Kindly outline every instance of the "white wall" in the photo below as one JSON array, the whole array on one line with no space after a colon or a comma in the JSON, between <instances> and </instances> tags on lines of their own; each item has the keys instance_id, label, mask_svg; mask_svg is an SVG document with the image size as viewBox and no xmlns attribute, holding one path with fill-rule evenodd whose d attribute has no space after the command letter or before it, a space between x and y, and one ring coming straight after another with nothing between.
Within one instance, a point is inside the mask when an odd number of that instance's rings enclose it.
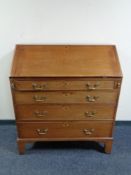
<instances>
[{"instance_id":1,"label":"white wall","mask_svg":"<svg viewBox=\"0 0 131 175\"><path fill-rule=\"evenodd\" d=\"M117 116L117 120L131 120L131 109L130 105L131 95L131 0L0 0L0 119L14 119L14 116L10 91L8 77L10 73L10 66L12 59L14 48L16 43L47 44L116 44L117 46L124 77L120 100Z\"/></svg>"}]
</instances>

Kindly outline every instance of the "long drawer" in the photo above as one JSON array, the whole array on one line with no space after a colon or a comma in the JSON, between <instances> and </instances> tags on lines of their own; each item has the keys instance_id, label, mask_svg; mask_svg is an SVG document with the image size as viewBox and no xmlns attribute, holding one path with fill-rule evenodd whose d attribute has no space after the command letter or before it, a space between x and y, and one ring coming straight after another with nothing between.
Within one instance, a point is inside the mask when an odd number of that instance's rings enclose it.
<instances>
[{"instance_id":1,"label":"long drawer","mask_svg":"<svg viewBox=\"0 0 131 175\"><path fill-rule=\"evenodd\" d=\"M31 80L25 81L27 80L14 80L13 83L14 83L14 87L16 90L25 91L29 91L36 90L34 91L54 90L105 90L111 90L115 88L116 88L115 82L112 80L102 80L104 81L96 80L62 80L40 80L42 81Z\"/></svg>"},{"instance_id":2,"label":"long drawer","mask_svg":"<svg viewBox=\"0 0 131 175\"><path fill-rule=\"evenodd\" d=\"M100 137L110 137L112 133L112 122L84 122L70 121L66 122L51 122L37 123L39 122L31 123L18 123L18 133L20 138L76 138Z\"/></svg>"},{"instance_id":3,"label":"long drawer","mask_svg":"<svg viewBox=\"0 0 131 175\"><path fill-rule=\"evenodd\" d=\"M34 120L113 120L114 115L115 107L114 105L99 105L93 104L95 105L89 104L69 104L71 105L66 104L60 105L62 104L55 105L57 104L50 105L46 104L40 105L36 104L32 105L28 104L30 105L16 105L16 114L17 120L27 120L25 121Z\"/></svg>"},{"instance_id":4,"label":"long drawer","mask_svg":"<svg viewBox=\"0 0 131 175\"><path fill-rule=\"evenodd\" d=\"M18 91L14 93L15 101L18 104L33 104L50 103L87 103L115 103L117 98L117 91L110 91L96 92L92 91L88 92L84 91L68 91L44 92L18 92Z\"/></svg>"}]
</instances>

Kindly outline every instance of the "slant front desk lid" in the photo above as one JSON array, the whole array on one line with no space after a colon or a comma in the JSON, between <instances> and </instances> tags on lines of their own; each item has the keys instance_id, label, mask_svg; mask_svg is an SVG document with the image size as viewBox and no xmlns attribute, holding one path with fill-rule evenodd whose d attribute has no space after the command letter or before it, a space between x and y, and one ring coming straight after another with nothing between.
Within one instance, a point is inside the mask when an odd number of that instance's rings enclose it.
<instances>
[{"instance_id":1,"label":"slant front desk lid","mask_svg":"<svg viewBox=\"0 0 131 175\"><path fill-rule=\"evenodd\" d=\"M113 45L17 45L15 51L12 69L11 73L11 77L121 77L122 75L120 66L115 46Z\"/></svg>"}]
</instances>

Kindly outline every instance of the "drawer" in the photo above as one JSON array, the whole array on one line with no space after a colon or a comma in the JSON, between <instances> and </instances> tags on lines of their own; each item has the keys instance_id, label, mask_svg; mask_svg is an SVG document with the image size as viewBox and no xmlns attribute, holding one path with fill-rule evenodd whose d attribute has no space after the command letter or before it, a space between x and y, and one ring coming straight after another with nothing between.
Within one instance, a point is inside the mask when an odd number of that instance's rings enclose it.
<instances>
[{"instance_id":1,"label":"drawer","mask_svg":"<svg viewBox=\"0 0 131 175\"><path fill-rule=\"evenodd\" d=\"M117 98L117 91L109 91L105 92L97 91L96 92L92 91L87 92L85 91L68 91L46 92L20 92L16 91L14 94L16 104L34 104L49 103L53 103L51 104L58 103L93 103L115 103Z\"/></svg>"},{"instance_id":2,"label":"drawer","mask_svg":"<svg viewBox=\"0 0 131 175\"><path fill-rule=\"evenodd\" d=\"M18 133L20 138L76 138L100 137L110 137L112 134L112 122L88 122L83 121L85 122L69 121L65 122L56 122L32 123L18 123Z\"/></svg>"},{"instance_id":3,"label":"drawer","mask_svg":"<svg viewBox=\"0 0 131 175\"><path fill-rule=\"evenodd\" d=\"M32 81L34 80L30 81L18 80L14 80L13 83L14 83L14 87L16 90L25 91L30 91L34 90L36 91L53 90L102 90L106 89L107 90L111 90L115 88L115 84L113 80L102 81L98 80L54 80Z\"/></svg>"},{"instance_id":4,"label":"drawer","mask_svg":"<svg viewBox=\"0 0 131 175\"><path fill-rule=\"evenodd\" d=\"M69 104L57 105L50 105L46 104L40 105L35 104L33 105L16 105L16 114L17 120L27 120L25 121L34 120L75 120L113 120L115 110L115 106L111 105L101 105L79 104L75 104L67 105Z\"/></svg>"}]
</instances>

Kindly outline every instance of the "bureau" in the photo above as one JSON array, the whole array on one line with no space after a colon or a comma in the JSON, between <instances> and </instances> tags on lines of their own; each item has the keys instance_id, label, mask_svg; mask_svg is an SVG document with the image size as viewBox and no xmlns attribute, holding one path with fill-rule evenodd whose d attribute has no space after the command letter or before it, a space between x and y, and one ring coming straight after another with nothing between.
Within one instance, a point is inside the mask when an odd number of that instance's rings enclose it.
<instances>
[{"instance_id":1,"label":"bureau","mask_svg":"<svg viewBox=\"0 0 131 175\"><path fill-rule=\"evenodd\" d=\"M20 154L24 154L25 150L25 144L40 141L95 141L103 143L105 148L105 153L110 153L112 148L113 136L113 130L120 91L122 78L121 70L116 49L114 45L16 45L10 78L10 82L13 100L16 122L18 136L17 140L19 152Z\"/></svg>"}]
</instances>

